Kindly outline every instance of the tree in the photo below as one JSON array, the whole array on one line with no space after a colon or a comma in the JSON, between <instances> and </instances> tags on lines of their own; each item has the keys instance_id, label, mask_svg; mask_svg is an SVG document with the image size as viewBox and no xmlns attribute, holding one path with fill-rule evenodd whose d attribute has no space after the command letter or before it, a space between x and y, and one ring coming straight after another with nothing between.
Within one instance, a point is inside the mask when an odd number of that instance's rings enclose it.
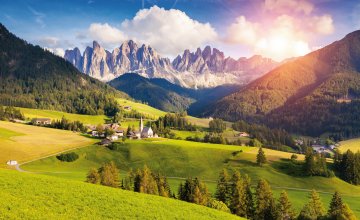
<instances>
[{"instance_id":1,"label":"tree","mask_svg":"<svg viewBox=\"0 0 360 220\"><path fill-rule=\"evenodd\" d=\"M263 166L263 163L264 165L267 161L265 154L261 146L258 151L257 158L256 156L256 161L258 166Z\"/></svg>"},{"instance_id":2,"label":"tree","mask_svg":"<svg viewBox=\"0 0 360 220\"><path fill-rule=\"evenodd\" d=\"M255 219L260 220L272 220L277 218L277 212L275 202L270 186L266 180L262 179L260 179L257 185L256 190L256 194L255 192L256 198L256 199Z\"/></svg>"},{"instance_id":3,"label":"tree","mask_svg":"<svg viewBox=\"0 0 360 220\"><path fill-rule=\"evenodd\" d=\"M101 179L100 183L103 185L112 187L116 188L120 186L119 177L119 171L116 166L114 162L113 161L111 162L106 164L102 166L99 170L100 175Z\"/></svg>"},{"instance_id":4,"label":"tree","mask_svg":"<svg viewBox=\"0 0 360 220\"><path fill-rule=\"evenodd\" d=\"M184 184L180 184L178 192L178 195L179 199L185 201L202 205L207 205L210 198L210 194L209 193L206 185L198 180L197 178L193 179L191 178L187 178Z\"/></svg>"},{"instance_id":5,"label":"tree","mask_svg":"<svg viewBox=\"0 0 360 220\"><path fill-rule=\"evenodd\" d=\"M298 159L298 156L295 154L292 154L291 156L291 160L293 163L297 161L296 160Z\"/></svg>"},{"instance_id":6,"label":"tree","mask_svg":"<svg viewBox=\"0 0 360 220\"><path fill-rule=\"evenodd\" d=\"M112 128L107 128L109 127L105 128L105 129L104 133L106 137L112 136L115 132Z\"/></svg>"},{"instance_id":7,"label":"tree","mask_svg":"<svg viewBox=\"0 0 360 220\"><path fill-rule=\"evenodd\" d=\"M237 215L242 217L251 218L253 215L253 204L251 188L251 183L250 179L246 174L243 178L238 171L235 171L232 178L232 189L231 194L230 207L233 213Z\"/></svg>"},{"instance_id":8,"label":"tree","mask_svg":"<svg viewBox=\"0 0 360 220\"><path fill-rule=\"evenodd\" d=\"M356 218L354 214L347 204L343 203L342 199L339 193L336 191L334 194L330 203L330 207L328 211L328 218L331 219L349 219L347 220L353 219L355 220Z\"/></svg>"},{"instance_id":9,"label":"tree","mask_svg":"<svg viewBox=\"0 0 360 220\"><path fill-rule=\"evenodd\" d=\"M279 220L290 220L295 219L295 214L292 208L291 202L289 201L288 194L285 192L287 191L282 191L282 192L278 201L277 207L278 215L277 213L278 219Z\"/></svg>"},{"instance_id":10,"label":"tree","mask_svg":"<svg viewBox=\"0 0 360 220\"><path fill-rule=\"evenodd\" d=\"M93 168L89 170L89 172L86 179L86 182L94 184L99 184L100 182L100 174L99 174L97 169Z\"/></svg>"},{"instance_id":11,"label":"tree","mask_svg":"<svg viewBox=\"0 0 360 220\"><path fill-rule=\"evenodd\" d=\"M157 184L151 171L145 164L144 167L142 170L138 170L135 177L134 182L134 191L137 192L149 194L153 194L158 195L158 189Z\"/></svg>"},{"instance_id":12,"label":"tree","mask_svg":"<svg viewBox=\"0 0 360 220\"><path fill-rule=\"evenodd\" d=\"M229 205L230 187L230 180L228 172L224 169L220 172L219 177L216 189L215 197L217 200Z\"/></svg>"},{"instance_id":13,"label":"tree","mask_svg":"<svg viewBox=\"0 0 360 220\"><path fill-rule=\"evenodd\" d=\"M214 199L210 199L207 205L208 207L219 210L220 211L226 212L230 213L230 210L226 204L221 201L216 200Z\"/></svg>"},{"instance_id":14,"label":"tree","mask_svg":"<svg viewBox=\"0 0 360 220\"><path fill-rule=\"evenodd\" d=\"M226 123L221 119L213 119L213 120L209 122L209 127L210 131L218 133L221 133L226 130Z\"/></svg>"},{"instance_id":15,"label":"tree","mask_svg":"<svg viewBox=\"0 0 360 220\"><path fill-rule=\"evenodd\" d=\"M308 202L303 208L301 211L299 216L298 219L303 220L316 220L324 216L325 215L325 211L322 203L318 193L314 190L312 190L311 194L310 192L310 197Z\"/></svg>"},{"instance_id":16,"label":"tree","mask_svg":"<svg viewBox=\"0 0 360 220\"><path fill-rule=\"evenodd\" d=\"M104 133L104 127L100 124L98 124L96 128L96 130L99 136L103 135Z\"/></svg>"},{"instance_id":17,"label":"tree","mask_svg":"<svg viewBox=\"0 0 360 220\"><path fill-rule=\"evenodd\" d=\"M121 188L125 190L133 190L134 186L134 177L135 175L132 169L130 169L127 174L127 175L122 181Z\"/></svg>"}]
</instances>

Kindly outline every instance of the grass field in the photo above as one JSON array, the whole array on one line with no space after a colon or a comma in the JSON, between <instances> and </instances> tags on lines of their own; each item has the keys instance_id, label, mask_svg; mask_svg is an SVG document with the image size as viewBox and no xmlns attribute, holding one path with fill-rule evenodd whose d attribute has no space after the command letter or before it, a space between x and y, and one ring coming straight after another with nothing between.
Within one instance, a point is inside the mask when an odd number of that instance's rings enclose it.
<instances>
[{"instance_id":1,"label":"grass field","mask_svg":"<svg viewBox=\"0 0 360 220\"><path fill-rule=\"evenodd\" d=\"M290 158L292 154L288 153L265 149L265 153L270 164L260 168L255 164L257 148L200 143L174 140L161 139L157 141L148 141L144 140L138 141L127 141L121 150L117 151L112 151L106 148L97 146L93 146L75 150L80 156L78 160L72 163L63 163L52 157L33 162L22 166L23 169L36 172L42 172L49 175L82 181L84 181L86 174L91 167L99 167L104 163L110 161L115 161L121 170L123 176L130 168L135 169L139 168L146 164L152 169L165 174L168 178L172 189L176 192L179 184L185 178L190 176L199 178L206 181L210 191L214 193L217 179L219 171L223 168L227 168L228 170L237 169L243 174L247 174L252 178L254 185L259 178L264 178L268 180L273 188L275 195L279 195L282 190L287 190L294 205L298 212L306 201L307 196L309 191L314 188L319 191L326 207L327 207L332 194L336 189L342 194L344 199L350 206L359 218L360 216L360 187L349 184L337 178L311 177L304 177L294 176L286 173L288 163L281 158ZM303 159L303 156L299 156L299 160Z\"/></svg>"},{"instance_id":2,"label":"grass field","mask_svg":"<svg viewBox=\"0 0 360 220\"><path fill-rule=\"evenodd\" d=\"M6 162L9 160L15 160L22 162L35 159L58 152L87 145L94 143L94 140L80 136L79 134L68 131L46 128L1 121L0 122L0 167L7 167Z\"/></svg>"},{"instance_id":3,"label":"grass field","mask_svg":"<svg viewBox=\"0 0 360 220\"><path fill-rule=\"evenodd\" d=\"M26 174L13 171L0 170L0 219L107 219L241 219L234 215L197 205L163 197L137 193L91 184L40 175Z\"/></svg>"},{"instance_id":4,"label":"grass field","mask_svg":"<svg viewBox=\"0 0 360 220\"><path fill-rule=\"evenodd\" d=\"M152 107L148 105L140 103L125 99L117 99L118 103L122 106L131 106L132 108L132 109L136 110L141 113L148 115L149 115L152 117L159 118L157 117L163 116L167 113L165 112L160 110Z\"/></svg>"},{"instance_id":5,"label":"grass field","mask_svg":"<svg viewBox=\"0 0 360 220\"><path fill-rule=\"evenodd\" d=\"M360 138L354 138L356 139L352 139L340 142L340 148L339 146L340 151L344 152L350 149L351 151L356 152L360 150Z\"/></svg>"},{"instance_id":6,"label":"grass field","mask_svg":"<svg viewBox=\"0 0 360 220\"><path fill-rule=\"evenodd\" d=\"M26 118L49 118L53 120L60 120L63 116L67 119L71 121L75 121L76 120L80 121L85 124L91 124L95 125L100 124L104 124L106 119L108 119L108 117L104 115L88 115L74 114L57 111L47 110L38 109L22 108L17 108L24 114Z\"/></svg>"}]
</instances>

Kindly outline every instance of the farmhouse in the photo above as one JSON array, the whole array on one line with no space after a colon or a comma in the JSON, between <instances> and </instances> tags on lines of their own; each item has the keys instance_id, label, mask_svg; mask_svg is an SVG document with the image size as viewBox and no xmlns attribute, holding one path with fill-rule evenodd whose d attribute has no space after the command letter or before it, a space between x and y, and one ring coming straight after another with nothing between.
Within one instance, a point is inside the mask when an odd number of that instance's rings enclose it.
<instances>
[{"instance_id":1,"label":"farmhouse","mask_svg":"<svg viewBox=\"0 0 360 220\"><path fill-rule=\"evenodd\" d=\"M249 137L250 135L248 133L244 132L241 132L237 135L240 137Z\"/></svg>"},{"instance_id":2,"label":"farmhouse","mask_svg":"<svg viewBox=\"0 0 360 220\"><path fill-rule=\"evenodd\" d=\"M124 110L127 110L129 111L133 108L130 106L124 106Z\"/></svg>"},{"instance_id":3,"label":"farmhouse","mask_svg":"<svg viewBox=\"0 0 360 220\"><path fill-rule=\"evenodd\" d=\"M13 166L18 164L19 163L15 160L9 160L8 162L7 160L7 165Z\"/></svg>"},{"instance_id":4,"label":"farmhouse","mask_svg":"<svg viewBox=\"0 0 360 220\"><path fill-rule=\"evenodd\" d=\"M32 118L32 123L35 125L47 125L51 124L51 119L47 118L34 118L33 120Z\"/></svg>"}]
</instances>

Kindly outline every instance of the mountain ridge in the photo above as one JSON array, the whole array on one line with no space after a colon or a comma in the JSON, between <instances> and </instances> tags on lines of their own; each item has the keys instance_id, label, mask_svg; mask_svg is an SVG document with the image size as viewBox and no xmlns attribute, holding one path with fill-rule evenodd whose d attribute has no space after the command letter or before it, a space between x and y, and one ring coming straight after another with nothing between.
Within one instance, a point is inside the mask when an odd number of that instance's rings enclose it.
<instances>
[{"instance_id":1,"label":"mountain ridge","mask_svg":"<svg viewBox=\"0 0 360 220\"><path fill-rule=\"evenodd\" d=\"M104 49L95 40L92 47L87 47L84 51L82 56L77 46L71 50L66 50L64 58L70 62L82 72L95 78L105 81L109 81L125 73L132 72L148 78L163 78L171 82L187 88L198 88L215 87L224 84L237 84L244 85L260 76L280 64L268 58L264 58L258 55L248 58L240 58L236 60L230 57L225 58L224 53L215 48L207 46L202 51L199 47L194 53L189 50L185 50L182 56L179 55L171 62L169 58L162 57L150 46L143 44L140 48L134 41L130 40L123 43L111 52Z\"/></svg>"}]
</instances>

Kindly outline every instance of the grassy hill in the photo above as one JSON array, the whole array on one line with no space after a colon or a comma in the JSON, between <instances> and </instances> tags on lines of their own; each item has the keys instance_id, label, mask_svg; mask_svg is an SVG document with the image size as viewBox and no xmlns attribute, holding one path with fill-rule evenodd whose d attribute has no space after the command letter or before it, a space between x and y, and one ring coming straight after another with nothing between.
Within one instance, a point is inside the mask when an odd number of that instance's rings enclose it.
<instances>
[{"instance_id":1,"label":"grassy hill","mask_svg":"<svg viewBox=\"0 0 360 220\"><path fill-rule=\"evenodd\" d=\"M85 115L68 113L59 111L51 110L36 109L26 108L17 108L23 113L26 118L49 118L53 120L61 120L62 116L71 121L76 121L76 120L80 121L85 124L92 124L94 125L101 124L105 123L106 120L111 118L104 115Z\"/></svg>"},{"instance_id":2,"label":"grassy hill","mask_svg":"<svg viewBox=\"0 0 360 220\"><path fill-rule=\"evenodd\" d=\"M149 195L136 193L122 190L74 181L65 180L57 178L39 175L21 173L13 171L0 170L0 219L42 219L45 215L47 219L152 219L242 219L233 215L205 207L172 199Z\"/></svg>"},{"instance_id":3,"label":"grassy hill","mask_svg":"<svg viewBox=\"0 0 360 220\"><path fill-rule=\"evenodd\" d=\"M100 167L103 163L114 160L120 169L123 176L130 168L135 169L140 168L145 164L154 170L163 173L168 177L172 190L176 192L179 183L188 177L198 177L206 182L211 192L215 192L217 178L221 169L225 168L229 170L236 169L243 173L247 173L252 179L254 185L259 178L264 178L269 181L277 197L283 189L288 191L290 199L298 212L307 200L308 192L314 188L320 192L324 204L328 204L331 198L331 194L336 190L340 192L345 200L355 212L358 217L360 217L360 187L349 184L337 178L311 177L304 177L293 174L294 171L299 172L299 167L293 167L289 161L283 158L291 158L291 153L282 152L266 149L264 149L270 164L262 168L258 167L255 162L256 158L257 148L191 142L185 141L161 139L152 139L154 140L129 141L118 151L112 151L104 147L94 146L79 149L74 151L81 157L73 163L63 163L52 157L26 164L22 168L30 171L43 173L48 175L61 177L75 180L84 181L86 174L91 167ZM303 155L298 157L303 160Z\"/></svg>"},{"instance_id":4,"label":"grassy hill","mask_svg":"<svg viewBox=\"0 0 360 220\"><path fill-rule=\"evenodd\" d=\"M90 145L94 143L93 139L86 138L76 133L68 131L46 128L33 126L0 121L0 167L7 167L6 162L9 160L16 160L20 162L28 161L56 153L62 151Z\"/></svg>"},{"instance_id":5,"label":"grassy hill","mask_svg":"<svg viewBox=\"0 0 360 220\"><path fill-rule=\"evenodd\" d=\"M340 144L339 150L342 152L344 152L348 150L350 150L354 152L356 152L360 150L360 138L356 138L348 140L345 141L341 141Z\"/></svg>"}]
</instances>

